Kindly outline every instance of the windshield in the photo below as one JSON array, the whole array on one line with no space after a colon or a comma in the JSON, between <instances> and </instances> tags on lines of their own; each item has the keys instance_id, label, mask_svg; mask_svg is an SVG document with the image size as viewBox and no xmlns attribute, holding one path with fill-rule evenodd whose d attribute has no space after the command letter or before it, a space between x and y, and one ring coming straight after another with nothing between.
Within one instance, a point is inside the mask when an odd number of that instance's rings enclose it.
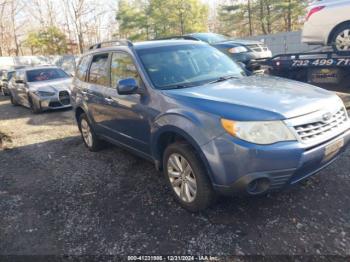
<instances>
[{"instance_id":1,"label":"windshield","mask_svg":"<svg viewBox=\"0 0 350 262\"><path fill-rule=\"evenodd\" d=\"M50 68L46 68L44 69L39 69L27 71L27 81L30 82L36 82L52 80L64 78L68 78L70 76L62 70L60 69Z\"/></svg>"},{"instance_id":2,"label":"windshield","mask_svg":"<svg viewBox=\"0 0 350 262\"><path fill-rule=\"evenodd\" d=\"M228 38L226 36L212 33L203 33L199 34L193 34L192 36L200 40L208 43L211 44L219 42L222 42L228 40Z\"/></svg>"},{"instance_id":3,"label":"windshield","mask_svg":"<svg viewBox=\"0 0 350 262\"><path fill-rule=\"evenodd\" d=\"M153 84L157 89L176 88L193 86L206 84L224 77L241 77L245 75L241 67L226 55L211 46L202 44L204 45L185 45L158 47L156 48L140 50L137 52Z\"/></svg>"}]
</instances>

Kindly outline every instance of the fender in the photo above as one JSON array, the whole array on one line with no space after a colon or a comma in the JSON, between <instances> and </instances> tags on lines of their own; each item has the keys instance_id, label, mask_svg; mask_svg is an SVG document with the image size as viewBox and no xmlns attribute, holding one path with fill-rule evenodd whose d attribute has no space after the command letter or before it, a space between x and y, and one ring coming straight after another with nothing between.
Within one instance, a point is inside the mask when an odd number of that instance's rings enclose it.
<instances>
[{"instance_id":1,"label":"fender","mask_svg":"<svg viewBox=\"0 0 350 262\"><path fill-rule=\"evenodd\" d=\"M77 114L77 110L80 109L85 113L87 117L90 122L90 123L94 123L94 121L89 112L87 105L85 103L81 103L77 104L75 102L74 106L75 118L78 124ZM94 126L93 124L91 128L95 129L94 128Z\"/></svg>"},{"instance_id":2,"label":"fender","mask_svg":"<svg viewBox=\"0 0 350 262\"><path fill-rule=\"evenodd\" d=\"M186 139L199 155L207 170L210 178L213 182L211 169L207 160L205 156L202 151L201 146L209 142L212 139L204 133L202 128L200 128L199 120L192 114L183 115L175 112L164 114L157 118L152 128L151 133L151 152L152 156L158 163L162 163L162 157L160 154L158 147L160 138L162 134L169 132L177 134Z\"/></svg>"}]
</instances>

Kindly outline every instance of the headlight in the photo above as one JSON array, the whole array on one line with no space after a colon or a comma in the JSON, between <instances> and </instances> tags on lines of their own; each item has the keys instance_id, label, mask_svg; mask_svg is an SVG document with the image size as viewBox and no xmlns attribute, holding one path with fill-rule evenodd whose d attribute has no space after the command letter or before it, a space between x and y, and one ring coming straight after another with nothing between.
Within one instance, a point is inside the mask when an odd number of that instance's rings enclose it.
<instances>
[{"instance_id":1,"label":"headlight","mask_svg":"<svg viewBox=\"0 0 350 262\"><path fill-rule=\"evenodd\" d=\"M36 94L36 95L45 97L46 96L54 96L55 94L55 92L51 92L41 91L37 91L33 93Z\"/></svg>"},{"instance_id":2,"label":"headlight","mask_svg":"<svg viewBox=\"0 0 350 262\"><path fill-rule=\"evenodd\" d=\"M246 47L242 46L237 46L239 47L234 47L229 49L228 52L232 54L239 53L247 52L248 50Z\"/></svg>"},{"instance_id":3,"label":"headlight","mask_svg":"<svg viewBox=\"0 0 350 262\"><path fill-rule=\"evenodd\" d=\"M285 141L294 141L297 139L293 134L288 128L282 121L275 121L257 122L253 121L245 122L240 122L223 119L222 118L221 123L224 129L230 134L238 138L252 143L265 145Z\"/></svg>"}]
</instances>

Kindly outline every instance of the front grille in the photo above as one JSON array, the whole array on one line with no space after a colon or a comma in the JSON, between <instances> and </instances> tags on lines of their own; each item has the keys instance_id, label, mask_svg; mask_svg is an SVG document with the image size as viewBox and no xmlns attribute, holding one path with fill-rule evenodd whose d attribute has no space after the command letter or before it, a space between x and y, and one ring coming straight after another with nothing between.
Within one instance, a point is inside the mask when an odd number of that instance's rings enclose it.
<instances>
[{"instance_id":1,"label":"front grille","mask_svg":"<svg viewBox=\"0 0 350 262\"><path fill-rule=\"evenodd\" d=\"M68 92L66 91L63 91L59 92L59 99L63 106L64 105L69 105L70 103L70 96Z\"/></svg>"},{"instance_id":2,"label":"front grille","mask_svg":"<svg viewBox=\"0 0 350 262\"><path fill-rule=\"evenodd\" d=\"M347 123L348 119L346 110L343 108L332 115L327 119L307 124L299 125L294 127L295 130L301 141L307 143L315 141L327 136L331 135L344 127Z\"/></svg>"},{"instance_id":3,"label":"front grille","mask_svg":"<svg viewBox=\"0 0 350 262\"><path fill-rule=\"evenodd\" d=\"M61 107L63 105L59 102L50 102L49 105L49 107L53 108L57 107Z\"/></svg>"}]
</instances>

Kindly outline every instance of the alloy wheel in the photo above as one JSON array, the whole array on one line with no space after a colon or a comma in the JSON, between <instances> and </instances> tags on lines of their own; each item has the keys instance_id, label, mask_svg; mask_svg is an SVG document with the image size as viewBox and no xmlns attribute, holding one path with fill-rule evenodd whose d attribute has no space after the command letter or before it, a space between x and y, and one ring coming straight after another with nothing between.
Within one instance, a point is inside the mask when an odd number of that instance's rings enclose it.
<instances>
[{"instance_id":1,"label":"alloy wheel","mask_svg":"<svg viewBox=\"0 0 350 262\"><path fill-rule=\"evenodd\" d=\"M347 29L338 34L338 35L335 40L335 45L337 50L340 51L350 51L350 29Z\"/></svg>"},{"instance_id":2,"label":"alloy wheel","mask_svg":"<svg viewBox=\"0 0 350 262\"><path fill-rule=\"evenodd\" d=\"M93 139L90 127L88 123L85 119L82 119L81 122L81 132L84 140L88 147L92 147L93 145Z\"/></svg>"},{"instance_id":3,"label":"alloy wheel","mask_svg":"<svg viewBox=\"0 0 350 262\"><path fill-rule=\"evenodd\" d=\"M169 156L167 164L168 175L173 189L178 197L183 201L187 203L191 203L195 200L197 193L197 183L195 175L190 165L186 159L182 155L178 154L173 154Z\"/></svg>"}]
</instances>

